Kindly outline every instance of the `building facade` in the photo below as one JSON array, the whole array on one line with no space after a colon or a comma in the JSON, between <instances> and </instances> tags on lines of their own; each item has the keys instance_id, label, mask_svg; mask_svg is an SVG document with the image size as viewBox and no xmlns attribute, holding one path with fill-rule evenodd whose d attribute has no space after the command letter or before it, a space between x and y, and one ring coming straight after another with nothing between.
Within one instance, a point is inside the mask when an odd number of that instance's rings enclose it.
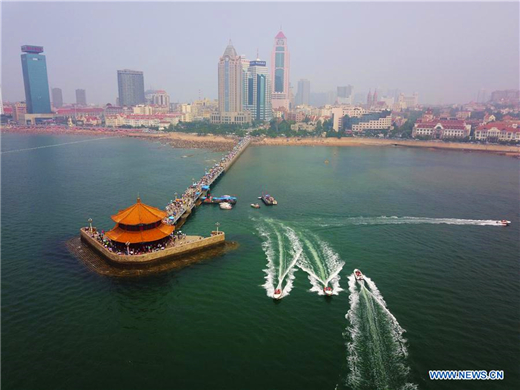
<instances>
[{"instance_id":1,"label":"building facade","mask_svg":"<svg viewBox=\"0 0 520 390\"><path fill-rule=\"evenodd\" d=\"M144 83L144 75L142 71L137 71L125 69L125 70L117 70L118 79L119 105L124 106L132 106L140 104L145 104Z\"/></svg>"},{"instance_id":2,"label":"building facade","mask_svg":"<svg viewBox=\"0 0 520 390\"><path fill-rule=\"evenodd\" d=\"M43 47L39 46L23 45L21 49L23 53L21 57L24 85L27 109L27 113L31 114L35 113L51 113L51 107L49 89L46 61L45 55L42 55Z\"/></svg>"},{"instance_id":3,"label":"building facade","mask_svg":"<svg viewBox=\"0 0 520 390\"><path fill-rule=\"evenodd\" d=\"M435 139L448 139L457 138L462 139L470 136L471 126L467 124L462 120L438 119L440 120L424 121L417 121L414 125L412 132L412 137L419 137Z\"/></svg>"},{"instance_id":4,"label":"building facade","mask_svg":"<svg viewBox=\"0 0 520 390\"><path fill-rule=\"evenodd\" d=\"M213 123L238 124L243 124L245 120L250 123L251 117L250 112L244 112L243 101L244 84L243 81L245 64L242 60L242 57L238 55L230 40L229 43L220 59L218 65L218 112L212 113L210 120Z\"/></svg>"},{"instance_id":5,"label":"building facade","mask_svg":"<svg viewBox=\"0 0 520 390\"><path fill-rule=\"evenodd\" d=\"M54 108L61 108L63 105L63 101L62 90L59 88L52 88L51 93L52 91L52 104Z\"/></svg>"},{"instance_id":6,"label":"building facade","mask_svg":"<svg viewBox=\"0 0 520 390\"><path fill-rule=\"evenodd\" d=\"M83 89L76 89L75 94L76 92L76 104L79 106L87 106L86 91Z\"/></svg>"},{"instance_id":7,"label":"building facade","mask_svg":"<svg viewBox=\"0 0 520 390\"><path fill-rule=\"evenodd\" d=\"M218 68L218 89L219 111L222 112L242 112L242 83L243 69L241 57L237 55L235 48L230 41L219 61Z\"/></svg>"},{"instance_id":8,"label":"building facade","mask_svg":"<svg viewBox=\"0 0 520 390\"><path fill-rule=\"evenodd\" d=\"M271 99L273 108L284 108L289 111L290 107L290 94L289 83L290 71L289 73L290 65L290 57L287 44L287 38L281 30L276 36L271 61L271 69L272 91Z\"/></svg>"},{"instance_id":9,"label":"building facade","mask_svg":"<svg viewBox=\"0 0 520 390\"><path fill-rule=\"evenodd\" d=\"M501 121L499 122L492 122L479 126L475 129L474 138L481 141L511 141L520 142L520 127L518 123L514 122Z\"/></svg>"},{"instance_id":10,"label":"building facade","mask_svg":"<svg viewBox=\"0 0 520 390\"><path fill-rule=\"evenodd\" d=\"M337 89L337 102L340 104L349 104L349 105L353 104L353 97L354 89L352 85L348 85L346 86L338 86Z\"/></svg>"},{"instance_id":11,"label":"building facade","mask_svg":"<svg viewBox=\"0 0 520 390\"><path fill-rule=\"evenodd\" d=\"M310 81L306 79L300 79L298 82L298 88L297 93L295 99L295 104L298 105L309 105L310 103Z\"/></svg>"},{"instance_id":12,"label":"building facade","mask_svg":"<svg viewBox=\"0 0 520 390\"><path fill-rule=\"evenodd\" d=\"M252 120L268 121L272 118L271 99L271 82L269 72L265 62L258 59L254 61L249 61L249 66L244 78L244 90L246 94L244 101L245 103L244 108L251 113Z\"/></svg>"}]
</instances>

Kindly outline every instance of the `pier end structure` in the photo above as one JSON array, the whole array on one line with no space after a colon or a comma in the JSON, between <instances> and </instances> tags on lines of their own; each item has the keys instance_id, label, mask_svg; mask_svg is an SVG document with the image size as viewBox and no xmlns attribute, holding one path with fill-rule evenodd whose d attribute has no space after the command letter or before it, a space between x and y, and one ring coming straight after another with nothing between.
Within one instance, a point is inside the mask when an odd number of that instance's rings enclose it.
<instances>
[{"instance_id":1,"label":"pier end structure","mask_svg":"<svg viewBox=\"0 0 520 390\"><path fill-rule=\"evenodd\" d=\"M185 242L171 246L161 250L137 255L128 255L121 253L114 253L103 246L96 238L97 232L95 228L80 228L80 234L81 240L88 245L105 258L115 264L126 265L141 265L154 263L188 254L190 254L211 248L225 243L225 233L221 231L213 231L209 237L195 236L188 236Z\"/></svg>"}]
</instances>

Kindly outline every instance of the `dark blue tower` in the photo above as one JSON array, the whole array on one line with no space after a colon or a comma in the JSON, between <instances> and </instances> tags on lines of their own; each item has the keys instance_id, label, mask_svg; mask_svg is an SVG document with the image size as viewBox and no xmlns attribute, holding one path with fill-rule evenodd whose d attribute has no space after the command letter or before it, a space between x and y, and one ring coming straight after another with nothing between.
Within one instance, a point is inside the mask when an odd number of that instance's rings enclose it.
<instances>
[{"instance_id":1,"label":"dark blue tower","mask_svg":"<svg viewBox=\"0 0 520 390\"><path fill-rule=\"evenodd\" d=\"M45 55L42 55L43 47L39 46L23 45L21 49L23 53L21 56L24 84L27 109L27 113L31 114L36 113L51 113L51 109L47 71Z\"/></svg>"}]
</instances>

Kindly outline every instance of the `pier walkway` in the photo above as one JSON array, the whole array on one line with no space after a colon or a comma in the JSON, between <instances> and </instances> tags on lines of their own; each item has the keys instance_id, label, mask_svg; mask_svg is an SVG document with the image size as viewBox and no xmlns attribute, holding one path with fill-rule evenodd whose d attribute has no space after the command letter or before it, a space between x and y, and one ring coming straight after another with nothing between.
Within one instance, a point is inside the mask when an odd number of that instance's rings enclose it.
<instances>
[{"instance_id":1,"label":"pier walkway","mask_svg":"<svg viewBox=\"0 0 520 390\"><path fill-rule=\"evenodd\" d=\"M241 139L238 143L230 152L211 168L210 168L200 180L187 188L180 198L173 200L165 207L169 217L168 224L175 225L176 229L183 225L195 207L199 206L201 202L200 198L206 196L212 186L235 162L249 145L251 141L251 137L246 137Z\"/></svg>"}]
</instances>

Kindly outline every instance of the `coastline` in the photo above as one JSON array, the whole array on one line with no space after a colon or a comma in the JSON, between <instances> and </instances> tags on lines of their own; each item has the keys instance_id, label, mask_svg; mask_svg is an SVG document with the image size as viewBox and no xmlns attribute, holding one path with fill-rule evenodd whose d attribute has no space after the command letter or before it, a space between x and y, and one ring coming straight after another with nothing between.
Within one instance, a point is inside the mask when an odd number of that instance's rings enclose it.
<instances>
[{"instance_id":1,"label":"coastline","mask_svg":"<svg viewBox=\"0 0 520 390\"><path fill-rule=\"evenodd\" d=\"M252 140L252 146L316 146L339 147L366 147L375 146L425 148L432 150L449 150L467 152L481 152L520 158L520 146L463 143L436 141L402 140L396 139L361 138L262 138ZM175 132L163 133L147 133L139 131L124 129L111 129L87 128L80 129L58 128L12 128L2 127L2 132L10 133L33 134L78 135L90 136L95 135L101 135L117 137L130 137L161 142L175 148L202 148L217 151L226 151L231 149L236 142L236 137L232 136L208 135L200 136L196 134Z\"/></svg>"},{"instance_id":2,"label":"coastline","mask_svg":"<svg viewBox=\"0 0 520 390\"><path fill-rule=\"evenodd\" d=\"M425 148L432 150L450 150L468 152L483 152L509 156L516 157L520 157L520 147L508 145L499 145L477 144L436 141L403 140L395 139L360 138L265 138L252 141L252 145L265 146L306 146L351 147L366 147L375 146Z\"/></svg>"}]
</instances>

